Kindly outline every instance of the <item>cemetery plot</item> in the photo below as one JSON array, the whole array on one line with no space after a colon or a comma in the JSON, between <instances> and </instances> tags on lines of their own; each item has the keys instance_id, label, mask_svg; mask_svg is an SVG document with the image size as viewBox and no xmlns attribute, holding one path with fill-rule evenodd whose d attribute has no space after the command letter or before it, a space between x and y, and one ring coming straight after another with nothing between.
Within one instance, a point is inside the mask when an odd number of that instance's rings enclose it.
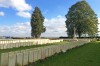
<instances>
[{"instance_id":1,"label":"cemetery plot","mask_svg":"<svg viewBox=\"0 0 100 66\"><path fill-rule=\"evenodd\" d=\"M39 60L42 60L48 57L55 55L56 53L65 52L67 52L65 51L73 48L74 48L78 46L84 45L84 43L79 43L81 42L77 43L79 42L74 42L74 45L73 43L65 44L55 44L49 45L51 44L47 45L41 45L37 47L38 46L34 47L33 47L25 49L27 47L25 46L23 51L22 48L24 47L20 47L19 50L15 51L15 49L11 50L13 51L11 53L8 49L8 52L4 52L0 53L1 54L0 57L1 57L0 60L0 65L3 66L16 66L17 65L22 66L27 65L31 63L35 62ZM2 50L5 51L7 50Z\"/></svg>"}]
</instances>

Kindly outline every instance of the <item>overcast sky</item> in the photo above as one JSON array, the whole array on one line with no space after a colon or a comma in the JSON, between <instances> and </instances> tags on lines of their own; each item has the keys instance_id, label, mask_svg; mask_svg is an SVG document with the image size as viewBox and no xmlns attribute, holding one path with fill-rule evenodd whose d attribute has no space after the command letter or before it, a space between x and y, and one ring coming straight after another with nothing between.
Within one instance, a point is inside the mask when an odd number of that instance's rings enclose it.
<instances>
[{"instance_id":1,"label":"overcast sky","mask_svg":"<svg viewBox=\"0 0 100 66\"><path fill-rule=\"evenodd\" d=\"M31 15L34 10L34 9L37 5L40 9L42 13L45 18L44 25L45 25L47 30L46 31L46 32L41 35L47 37L52 37L67 36L66 33L67 35L66 31L65 24L66 17L65 19L65 13L66 15L68 11L71 6L72 5L76 3L77 1L81 1L79 0L0 0L0 36L12 36L23 37L28 36L26 37L30 36L31 33L30 20ZM100 23L100 0L86 0L98 16L98 19ZM100 27L100 25L98 26ZM98 29L100 30L100 28Z\"/></svg>"}]
</instances>

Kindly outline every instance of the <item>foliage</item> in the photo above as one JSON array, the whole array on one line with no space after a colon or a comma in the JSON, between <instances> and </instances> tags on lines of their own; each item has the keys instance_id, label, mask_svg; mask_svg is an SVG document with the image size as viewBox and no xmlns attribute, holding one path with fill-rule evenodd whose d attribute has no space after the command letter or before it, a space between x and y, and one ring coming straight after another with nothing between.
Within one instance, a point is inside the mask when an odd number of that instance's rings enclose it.
<instances>
[{"instance_id":1,"label":"foliage","mask_svg":"<svg viewBox=\"0 0 100 66\"><path fill-rule=\"evenodd\" d=\"M77 34L80 38L82 34L85 34L92 35L92 36L96 34L98 29L97 28L98 21L97 16L92 9L88 4L86 1L80 1L75 4L70 7L72 8L69 8L69 10L67 14L67 15L64 16L68 19L64 22L66 23L67 33L69 37L73 37L74 35L74 27L76 29L75 33L76 31L76 36Z\"/></svg>"},{"instance_id":2,"label":"foliage","mask_svg":"<svg viewBox=\"0 0 100 66\"><path fill-rule=\"evenodd\" d=\"M43 16L39 8L37 7L35 7L35 11L34 9L32 16L31 17L31 28L32 26L31 32L31 36L35 38L39 38L41 34L42 33L46 31L46 29L44 25L43 24L45 18Z\"/></svg>"}]
</instances>

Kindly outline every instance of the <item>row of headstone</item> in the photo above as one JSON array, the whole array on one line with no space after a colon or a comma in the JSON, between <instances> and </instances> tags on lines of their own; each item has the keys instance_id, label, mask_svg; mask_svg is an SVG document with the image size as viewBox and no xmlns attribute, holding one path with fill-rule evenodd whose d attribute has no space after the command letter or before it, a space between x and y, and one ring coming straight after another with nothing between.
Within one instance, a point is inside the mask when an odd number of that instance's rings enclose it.
<instances>
[{"instance_id":1,"label":"row of headstone","mask_svg":"<svg viewBox=\"0 0 100 66\"><path fill-rule=\"evenodd\" d=\"M83 44L88 42L84 42L82 43L78 41L78 42L71 43L67 44L61 44L48 46L35 48L28 49L19 51L15 51L6 53L2 53L1 55L0 62L0 66L22 66L27 65L31 63L35 62L39 60L42 60L55 54L62 52L66 52L66 51L79 46L83 45L85 45Z\"/></svg>"},{"instance_id":2,"label":"row of headstone","mask_svg":"<svg viewBox=\"0 0 100 66\"><path fill-rule=\"evenodd\" d=\"M13 39L6 40L8 39L4 40L0 40L0 44L7 44L14 43L27 42L41 42L45 43L46 41L50 41L50 39L15 39L17 40ZM63 41L63 39L59 39L55 40L52 40L52 42L55 41L53 42L58 42L60 41L58 40Z\"/></svg>"},{"instance_id":3,"label":"row of headstone","mask_svg":"<svg viewBox=\"0 0 100 66\"><path fill-rule=\"evenodd\" d=\"M40 40L40 39L35 40L37 39L33 40L22 40L24 41L20 40L20 41L17 40L15 41L16 40L12 41L8 40L10 41L0 41L1 42L0 47L0 49L4 49L17 47L24 46L29 46L34 45L45 44L49 43L60 42L64 40L55 40L43 39ZM9 42L10 42L10 43L9 44Z\"/></svg>"}]
</instances>

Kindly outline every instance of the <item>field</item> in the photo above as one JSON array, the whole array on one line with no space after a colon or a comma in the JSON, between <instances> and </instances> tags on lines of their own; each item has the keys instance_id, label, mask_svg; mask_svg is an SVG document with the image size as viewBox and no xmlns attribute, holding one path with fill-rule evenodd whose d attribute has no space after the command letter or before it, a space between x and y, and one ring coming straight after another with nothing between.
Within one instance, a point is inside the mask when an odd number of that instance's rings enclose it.
<instances>
[{"instance_id":1,"label":"field","mask_svg":"<svg viewBox=\"0 0 100 66\"><path fill-rule=\"evenodd\" d=\"M34 65L35 66L100 66L100 42L92 42L90 43L85 45L74 49L70 50L65 53L60 53L46 59L42 61L35 62Z\"/></svg>"}]
</instances>

